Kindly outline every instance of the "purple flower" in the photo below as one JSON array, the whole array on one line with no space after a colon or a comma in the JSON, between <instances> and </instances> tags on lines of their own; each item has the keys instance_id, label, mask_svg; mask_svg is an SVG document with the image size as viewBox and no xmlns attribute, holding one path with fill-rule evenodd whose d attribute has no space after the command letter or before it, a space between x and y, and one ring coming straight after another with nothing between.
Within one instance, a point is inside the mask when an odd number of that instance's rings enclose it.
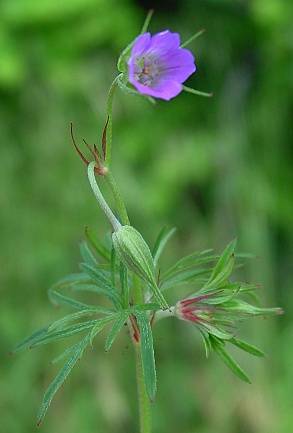
<instances>
[{"instance_id":1,"label":"purple flower","mask_svg":"<svg viewBox=\"0 0 293 433\"><path fill-rule=\"evenodd\" d=\"M180 37L178 33L172 33L168 30L152 35L149 33L145 33L137 37L134 42L128 62L129 72L129 81L140 93L162 99L169 100L179 94L183 89L182 84L196 69L192 53L188 50L180 47Z\"/></svg>"}]
</instances>

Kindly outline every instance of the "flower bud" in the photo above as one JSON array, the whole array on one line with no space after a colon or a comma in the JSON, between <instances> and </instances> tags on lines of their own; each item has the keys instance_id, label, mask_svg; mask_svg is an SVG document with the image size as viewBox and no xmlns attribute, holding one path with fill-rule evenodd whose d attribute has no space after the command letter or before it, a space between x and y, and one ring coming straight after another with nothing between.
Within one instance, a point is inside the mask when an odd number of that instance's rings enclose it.
<instances>
[{"instance_id":1,"label":"flower bud","mask_svg":"<svg viewBox=\"0 0 293 433\"><path fill-rule=\"evenodd\" d=\"M131 226L124 225L114 232L112 236L113 244L116 252L120 260L132 271L146 282L149 284L158 302L163 309L167 309L168 305L156 283L154 262L149 248L145 241L139 232Z\"/></svg>"}]
</instances>

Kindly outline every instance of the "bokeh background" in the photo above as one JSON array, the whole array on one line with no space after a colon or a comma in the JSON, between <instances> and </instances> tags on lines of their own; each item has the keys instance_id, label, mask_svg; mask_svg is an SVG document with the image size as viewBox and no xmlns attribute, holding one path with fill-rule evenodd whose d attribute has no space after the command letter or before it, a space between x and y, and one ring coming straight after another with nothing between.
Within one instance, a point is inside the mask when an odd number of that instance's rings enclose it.
<instances>
[{"instance_id":1,"label":"bokeh background","mask_svg":"<svg viewBox=\"0 0 293 433\"><path fill-rule=\"evenodd\" d=\"M156 10L151 26L152 33L167 28L181 33L183 40L203 27L208 32L190 45L197 59L198 71L188 82L191 87L215 93L212 100L184 94L170 102L159 102L154 107L142 98L117 93L114 114L113 169L126 201L132 221L151 245L162 225L178 226L178 231L170 245L164 261L170 263L181 255L198 249L215 248L218 252L237 234L240 250L256 254L243 271L243 279L261 284L260 297L265 305L285 307L286 315L274 319L253 321L244 325L241 335L267 352L265 360L252 359L241 352L234 355L252 377L253 385L242 384L214 355L207 361L198 335L182 321L162 321L155 330L159 390L154 409L154 433L290 433L293 428L292 396L293 374L292 216L293 212L292 190L293 34L293 3L286 0L170 0L154 2L134 0L2 0L0 4L0 273L0 326L1 350L0 393L0 433L30 433L36 431L35 416L44 390L58 369L48 361L65 346L57 344L12 357L6 355L19 339L61 315L47 300L47 288L65 274L77 270L78 244L83 237L84 225L90 225L100 237L109 229L89 189L84 168L71 147L68 122L73 121L80 141L99 142L104 121L107 90L116 73L116 61L119 53L138 33L148 8L154 6ZM133 353L125 333L107 355L103 350L103 338L98 338L93 352L86 355L55 399L42 427L42 432L85 433L138 432ZM172 293L176 300L181 293Z\"/></svg>"}]
</instances>

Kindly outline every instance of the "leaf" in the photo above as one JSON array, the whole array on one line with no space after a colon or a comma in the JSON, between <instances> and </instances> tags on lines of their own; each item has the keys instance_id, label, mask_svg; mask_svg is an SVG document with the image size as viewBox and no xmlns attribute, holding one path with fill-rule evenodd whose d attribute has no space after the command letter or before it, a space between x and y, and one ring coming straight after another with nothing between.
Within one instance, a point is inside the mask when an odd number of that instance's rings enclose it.
<instances>
[{"instance_id":1,"label":"leaf","mask_svg":"<svg viewBox=\"0 0 293 433\"><path fill-rule=\"evenodd\" d=\"M30 348L32 344L40 338L47 334L48 330L48 326L46 326L36 331L16 345L17 346L13 349L12 353L16 353L22 350Z\"/></svg>"},{"instance_id":2,"label":"leaf","mask_svg":"<svg viewBox=\"0 0 293 433\"><path fill-rule=\"evenodd\" d=\"M54 364L58 362L67 357L76 350L80 343L79 341L78 343L76 343L66 349L60 354L54 358L51 362L51 364Z\"/></svg>"},{"instance_id":3,"label":"leaf","mask_svg":"<svg viewBox=\"0 0 293 433\"><path fill-rule=\"evenodd\" d=\"M56 341L62 339L70 337L76 334L92 328L97 322L97 320L89 320L91 321L87 321L73 325L67 327L61 330L49 332L45 333L47 334L42 335L37 338L31 343L30 348L33 348Z\"/></svg>"},{"instance_id":4,"label":"leaf","mask_svg":"<svg viewBox=\"0 0 293 433\"><path fill-rule=\"evenodd\" d=\"M55 290L51 289L48 290L48 295L51 302L56 305L62 305L69 306L75 309L81 310L82 309L92 309L96 308L95 306L86 304L76 300L72 298L59 293Z\"/></svg>"},{"instance_id":5,"label":"leaf","mask_svg":"<svg viewBox=\"0 0 293 433\"><path fill-rule=\"evenodd\" d=\"M86 309L67 315L64 317L54 322L49 326L48 330L49 332L62 328L69 323L84 317L92 315L99 313L109 314L113 313L113 310L106 309L102 307L98 307L96 308Z\"/></svg>"},{"instance_id":6,"label":"leaf","mask_svg":"<svg viewBox=\"0 0 293 433\"><path fill-rule=\"evenodd\" d=\"M205 322L201 322L196 325L202 327L205 331L214 336L222 340L230 340L232 336L232 334L225 331L226 330L221 329L217 326L212 325L211 323Z\"/></svg>"},{"instance_id":7,"label":"leaf","mask_svg":"<svg viewBox=\"0 0 293 433\"><path fill-rule=\"evenodd\" d=\"M240 299L233 299L225 303L225 308L229 309L230 312L244 314L244 315L261 316L275 315L279 315L283 313L283 310L279 308L265 308L257 307L246 302Z\"/></svg>"},{"instance_id":8,"label":"leaf","mask_svg":"<svg viewBox=\"0 0 293 433\"><path fill-rule=\"evenodd\" d=\"M90 280L89 276L85 273L72 273L74 274L70 274L65 277L61 279L51 287L54 288L60 288L64 286L72 286L76 284L86 283L90 282Z\"/></svg>"},{"instance_id":9,"label":"leaf","mask_svg":"<svg viewBox=\"0 0 293 433\"><path fill-rule=\"evenodd\" d=\"M199 252L195 252L189 255L185 256L179 260L163 274L163 278L166 278L183 269L194 268L200 265L202 266L210 263L213 262L219 258L219 256L213 254L209 254L213 251L210 249Z\"/></svg>"},{"instance_id":10,"label":"leaf","mask_svg":"<svg viewBox=\"0 0 293 433\"><path fill-rule=\"evenodd\" d=\"M185 270L179 270L176 274L166 278L163 278L161 281L160 287L163 291L173 287L177 285L189 282L193 282L204 277L205 276L209 275L210 271L210 269L200 268L197 269Z\"/></svg>"},{"instance_id":11,"label":"leaf","mask_svg":"<svg viewBox=\"0 0 293 433\"><path fill-rule=\"evenodd\" d=\"M80 268L87 274L90 279L94 281L100 286L102 286L108 289L108 288L113 289L111 283L111 273L101 269L97 266L93 266L89 265L86 263L80 263Z\"/></svg>"},{"instance_id":12,"label":"leaf","mask_svg":"<svg viewBox=\"0 0 293 433\"><path fill-rule=\"evenodd\" d=\"M122 311L118 316L113 324L113 325L107 337L105 344L105 349L106 351L110 350L111 346L121 330L129 315L129 311Z\"/></svg>"},{"instance_id":13,"label":"leaf","mask_svg":"<svg viewBox=\"0 0 293 433\"><path fill-rule=\"evenodd\" d=\"M155 397L156 393L156 372L153 342L152 332L148 318L144 312L135 312L135 316L136 316L140 333L141 354L141 358L144 376L145 383L148 396L153 401Z\"/></svg>"},{"instance_id":14,"label":"leaf","mask_svg":"<svg viewBox=\"0 0 293 433\"><path fill-rule=\"evenodd\" d=\"M96 267L93 267L83 262L80 266L90 277L97 285L101 293L105 294L114 304L117 308L121 308L122 304L120 295L117 291L112 285L110 274Z\"/></svg>"},{"instance_id":15,"label":"leaf","mask_svg":"<svg viewBox=\"0 0 293 433\"><path fill-rule=\"evenodd\" d=\"M128 271L125 265L121 262L120 263L120 276L121 292L122 304L124 308L128 308L129 304L129 292L128 275Z\"/></svg>"},{"instance_id":16,"label":"leaf","mask_svg":"<svg viewBox=\"0 0 293 433\"><path fill-rule=\"evenodd\" d=\"M115 306L120 306L120 296L116 291L107 289L104 287L100 287L95 284L79 284L81 285L76 285L71 288L75 292L88 292L95 293L99 295L103 295L109 299Z\"/></svg>"},{"instance_id":17,"label":"leaf","mask_svg":"<svg viewBox=\"0 0 293 433\"><path fill-rule=\"evenodd\" d=\"M165 226L160 232L156 240L152 253L153 258L155 266L156 266L161 255L167 243L176 231L176 228L173 228L169 229Z\"/></svg>"},{"instance_id":18,"label":"leaf","mask_svg":"<svg viewBox=\"0 0 293 433\"><path fill-rule=\"evenodd\" d=\"M111 254L111 283L114 288L115 286L116 268L116 253L114 248L112 245Z\"/></svg>"},{"instance_id":19,"label":"leaf","mask_svg":"<svg viewBox=\"0 0 293 433\"><path fill-rule=\"evenodd\" d=\"M111 316L109 316L105 318L97 320L97 322L95 326L92 329L89 335L90 344L92 345L93 340L98 333L102 331L105 326L110 322L115 319L116 315L116 313Z\"/></svg>"},{"instance_id":20,"label":"leaf","mask_svg":"<svg viewBox=\"0 0 293 433\"><path fill-rule=\"evenodd\" d=\"M241 349L255 356L259 357L263 357L265 356L264 352L259 349L255 346L248 343L244 341L237 339L235 337L228 341L231 343Z\"/></svg>"},{"instance_id":21,"label":"leaf","mask_svg":"<svg viewBox=\"0 0 293 433\"><path fill-rule=\"evenodd\" d=\"M146 304L137 304L127 310L131 312L133 312L132 313L136 311L150 311L159 310L160 308L159 304L155 303L148 303Z\"/></svg>"},{"instance_id":22,"label":"leaf","mask_svg":"<svg viewBox=\"0 0 293 433\"><path fill-rule=\"evenodd\" d=\"M37 425L40 425L47 411L54 396L66 379L77 362L81 357L85 349L89 342L89 337L87 336L77 344L73 354L69 359L64 365L47 389L44 395L43 401L40 408L38 415Z\"/></svg>"},{"instance_id":23,"label":"leaf","mask_svg":"<svg viewBox=\"0 0 293 433\"><path fill-rule=\"evenodd\" d=\"M80 253L83 260L83 261L89 265L94 266L96 266L98 262L97 261L97 260L88 246L88 245L84 240L80 245Z\"/></svg>"},{"instance_id":24,"label":"leaf","mask_svg":"<svg viewBox=\"0 0 293 433\"><path fill-rule=\"evenodd\" d=\"M87 240L97 254L102 258L106 260L106 262L109 262L110 260L110 254L107 248L99 241L95 238L92 232L89 227L85 227L85 235Z\"/></svg>"},{"instance_id":25,"label":"leaf","mask_svg":"<svg viewBox=\"0 0 293 433\"><path fill-rule=\"evenodd\" d=\"M222 254L213 270L210 278L206 284L205 284L204 288L207 289L212 287L214 289L220 287L230 276L234 266L235 260L235 256L236 238L227 246Z\"/></svg>"},{"instance_id":26,"label":"leaf","mask_svg":"<svg viewBox=\"0 0 293 433\"><path fill-rule=\"evenodd\" d=\"M224 348L224 343L222 342L210 335L210 338L211 344L214 350L230 370L243 381L248 383L252 383L248 377L241 367L239 365L232 357L232 356L228 354Z\"/></svg>"},{"instance_id":27,"label":"leaf","mask_svg":"<svg viewBox=\"0 0 293 433\"><path fill-rule=\"evenodd\" d=\"M204 332L200 330L200 333L204 344L205 350L206 358L208 358L211 350L212 349L211 344L209 337L209 334L207 334Z\"/></svg>"}]
</instances>

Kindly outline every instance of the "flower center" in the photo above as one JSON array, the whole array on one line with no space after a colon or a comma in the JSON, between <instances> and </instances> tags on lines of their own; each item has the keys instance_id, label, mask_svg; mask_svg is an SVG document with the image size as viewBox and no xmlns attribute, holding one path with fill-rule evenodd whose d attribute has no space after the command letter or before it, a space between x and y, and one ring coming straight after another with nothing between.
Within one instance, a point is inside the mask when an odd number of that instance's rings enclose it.
<instances>
[{"instance_id":1,"label":"flower center","mask_svg":"<svg viewBox=\"0 0 293 433\"><path fill-rule=\"evenodd\" d=\"M160 76L160 68L158 62L155 58L151 57L144 57L136 59L136 65L135 78L137 81L143 85L150 87L154 85L158 80Z\"/></svg>"}]
</instances>

